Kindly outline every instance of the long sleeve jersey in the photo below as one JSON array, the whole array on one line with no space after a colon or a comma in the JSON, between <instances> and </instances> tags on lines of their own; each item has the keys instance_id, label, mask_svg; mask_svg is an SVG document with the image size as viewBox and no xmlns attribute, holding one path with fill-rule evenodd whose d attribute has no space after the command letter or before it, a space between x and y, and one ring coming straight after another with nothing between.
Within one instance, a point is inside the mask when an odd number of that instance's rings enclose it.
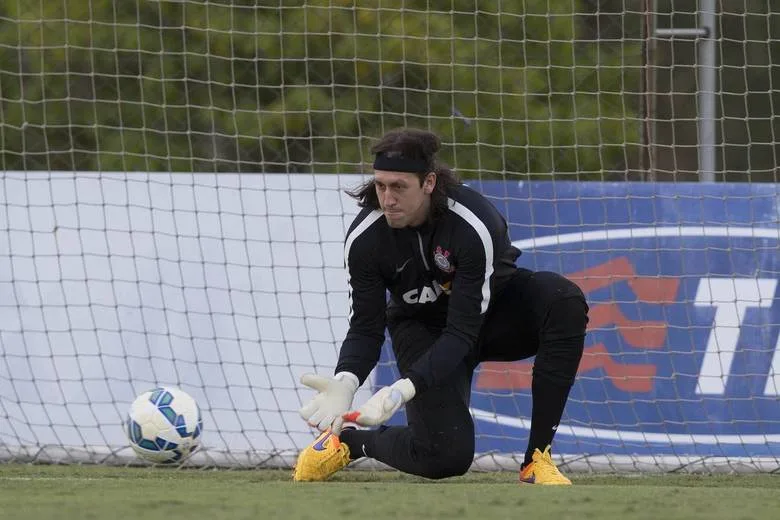
<instances>
[{"instance_id":1,"label":"long sleeve jersey","mask_svg":"<svg viewBox=\"0 0 780 520\"><path fill-rule=\"evenodd\" d=\"M416 319L442 328L442 333L427 352L416 360L404 376L411 380L418 394L445 380L465 357L474 351L483 321L494 297L517 270L515 262L520 253L510 242L506 221L489 200L474 190L462 185L453 187L448 194L447 212L417 228L394 229L389 226L381 210L363 209L350 226L345 241L345 255L349 288L349 328L341 347L336 372L347 371L356 374L362 384L379 359L388 314Z\"/></svg>"}]
</instances>

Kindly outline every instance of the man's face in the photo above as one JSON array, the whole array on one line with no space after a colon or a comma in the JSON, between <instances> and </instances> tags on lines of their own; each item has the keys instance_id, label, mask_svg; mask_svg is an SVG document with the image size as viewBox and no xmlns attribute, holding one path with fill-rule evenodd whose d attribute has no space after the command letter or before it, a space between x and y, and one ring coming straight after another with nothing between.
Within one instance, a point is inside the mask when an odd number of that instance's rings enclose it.
<instances>
[{"instance_id":1,"label":"man's face","mask_svg":"<svg viewBox=\"0 0 780 520\"><path fill-rule=\"evenodd\" d=\"M374 175L374 183L380 206L389 225L394 228L401 228L409 226L418 226L426 221L430 207L431 194L435 186L436 180L436 173L428 173L421 187L418 175L412 173L375 170Z\"/></svg>"}]
</instances>

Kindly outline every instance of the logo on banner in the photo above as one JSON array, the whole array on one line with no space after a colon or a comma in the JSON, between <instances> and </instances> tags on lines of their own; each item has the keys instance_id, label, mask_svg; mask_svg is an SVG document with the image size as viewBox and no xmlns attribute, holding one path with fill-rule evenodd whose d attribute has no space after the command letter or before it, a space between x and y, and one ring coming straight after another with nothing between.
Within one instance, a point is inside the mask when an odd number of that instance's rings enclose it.
<instances>
[{"instance_id":1,"label":"logo on banner","mask_svg":"<svg viewBox=\"0 0 780 520\"><path fill-rule=\"evenodd\" d=\"M692 346L698 353L701 342L704 347L693 393L697 395L725 395L735 358L739 350L740 332L751 309L772 309L778 282L777 277L748 277L725 273L699 277L693 293L680 291L681 280L691 277L686 273L685 249L680 247L678 264L680 271L678 276L638 273L635 259L625 253L629 249L619 248L620 254L600 264L576 272L563 274L579 285L587 297L598 291L626 284L632 297L590 302L588 332L610 330L618 335L611 348L603 342L596 342L586 346L578 371L579 375L602 371L607 383L624 392L643 393L653 392L659 377L657 364L642 361L642 352L658 352L676 345L669 345L670 323L666 320L629 316L637 313L637 306L657 307L647 313L664 316L664 308L671 305L693 307L687 312L695 314L697 310L708 309L713 315L710 327L690 323L690 328L706 332L706 338ZM714 228L692 227L621 229L545 237L513 243L522 250L545 249L570 243L608 241L611 247L617 247L620 240L659 239L690 237L721 237L726 240L761 238L778 240L780 233L775 229L730 227ZM505 363L489 362L482 364L476 383L477 388L492 389L530 389L532 362L516 362L508 370ZM780 340L775 329L776 346L772 360L766 365L763 395L780 396ZM648 249L639 247L638 254L647 256ZM616 344L622 352L614 353ZM729 250L728 244L724 244L723 250ZM691 358L690 350L684 354ZM762 344L755 349L765 349Z\"/></svg>"},{"instance_id":2,"label":"logo on banner","mask_svg":"<svg viewBox=\"0 0 780 520\"><path fill-rule=\"evenodd\" d=\"M581 287L590 304L588 334L572 400L567 407L568 424L558 426L559 435L610 441L683 445L733 446L735 450L745 446L780 442L780 331L780 304L776 256L780 235L777 228L676 226L589 231L517 241L512 244L534 256L537 270L554 270L566 265L586 265L585 269L563 273ZM530 428L529 420L517 413L518 399L525 401L531 389L532 361L481 364L474 383L477 390L471 411L475 419L501 427ZM745 425L760 425L761 434ZM605 426L592 427L596 421ZM713 433L712 424L720 429Z\"/></svg>"},{"instance_id":3,"label":"logo on banner","mask_svg":"<svg viewBox=\"0 0 780 520\"><path fill-rule=\"evenodd\" d=\"M628 442L637 446L662 445L704 445L739 450L746 446L780 442L780 302L776 251L780 243L780 232L777 228L685 226L655 227L586 231L514 241L512 245L525 252L534 270L560 272L579 285L587 297L590 308L585 348L564 420L557 428L557 436L606 441L610 447ZM471 413L491 435L505 428L530 429L532 360L513 362L482 362L475 374ZM511 449L493 440L482 440L481 450Z\"/></svg>"}]
</instances>

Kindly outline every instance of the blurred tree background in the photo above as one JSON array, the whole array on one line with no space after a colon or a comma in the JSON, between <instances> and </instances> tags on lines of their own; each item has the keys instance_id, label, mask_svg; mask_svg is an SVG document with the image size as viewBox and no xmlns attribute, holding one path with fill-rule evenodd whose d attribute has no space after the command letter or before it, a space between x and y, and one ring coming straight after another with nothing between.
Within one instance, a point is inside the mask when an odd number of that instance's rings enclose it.
<instances>
[{"instance_id":1,"label":"blurred tree background","mask_svg":"<svg viewBox=\"0 0 780 520\"><path fill-rule=\"evenodd\" d=\"M171 0L61 0L54 2L0 1L0 158L3 170L52 170L354 173L367 170L371 140L397 125L421 126L438 132L446 145L441 156L466 177L527 179L551 177L585 180L696 180L696 44L646 39L650 8L656 8L658 26L696 26L695 2L678 0L526 0L489 2L474 0L407 0L400 2L329 0L219 1ZM760 0L720 0L719 153L720 180L777 181L780 128L780 5ZM656 143L648 141L654 121Z\"/></svg>"}]
</instances>

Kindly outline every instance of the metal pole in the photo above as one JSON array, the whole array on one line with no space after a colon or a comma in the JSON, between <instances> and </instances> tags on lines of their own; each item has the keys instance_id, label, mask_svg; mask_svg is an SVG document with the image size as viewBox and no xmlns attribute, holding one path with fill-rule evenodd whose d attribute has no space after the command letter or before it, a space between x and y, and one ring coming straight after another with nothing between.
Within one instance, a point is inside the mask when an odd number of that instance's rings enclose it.
<instances>
[{"instance_id":1,"label":"metal pole","mask_svg":"<svg viewBox=\"0 0 780 520\"><path fill-rule=\"evenodd\" d=\"M642 0L642 10L644 17L640 30L642 66L640 70L640 80L642 96L639 102L640 118L641 122L639 126L640 138L639 169L642 180L652 181L652 171L651 152L652 140L650 136L650 126L652 118L650 108L651 92L649 78L649 73L651 60L650 55L650 46L654 39L649 20L651 16L651 4L656 0Z\"/></svg>"},{"instance_id":2,"label":"metal pole","mask_svg":"<svg viewBox=\"0 0 780 520\"><path fill-rule=\"evenodd\" d=\"M705 182L714 182L717 165L716 160L716 87L717 76L716 65L716 0L700 0L699 27L707 32L699 42L698 64L699 78L699 98L698 130L699 148L698 146L699 180Z\"/></svg>"},{"instance_id":3,"label":"metal pole","mask_svg":"<svg viewBox=\"0 0 780 520\"><path fill-rule=\"evenodd\" d=\"M657 5L657 0L652 0L651 4L652 8L650 35L652 35L650 42L649 56L650 60L650 102L649 106L650 128L650 147L649 151L650 173L650 180L653 181L657 180L656 172L657 164L657 120L656 115L657 97L657 55L656 51L658 46L656 38L658 12Z\"/></svg>"}]
</instances>

